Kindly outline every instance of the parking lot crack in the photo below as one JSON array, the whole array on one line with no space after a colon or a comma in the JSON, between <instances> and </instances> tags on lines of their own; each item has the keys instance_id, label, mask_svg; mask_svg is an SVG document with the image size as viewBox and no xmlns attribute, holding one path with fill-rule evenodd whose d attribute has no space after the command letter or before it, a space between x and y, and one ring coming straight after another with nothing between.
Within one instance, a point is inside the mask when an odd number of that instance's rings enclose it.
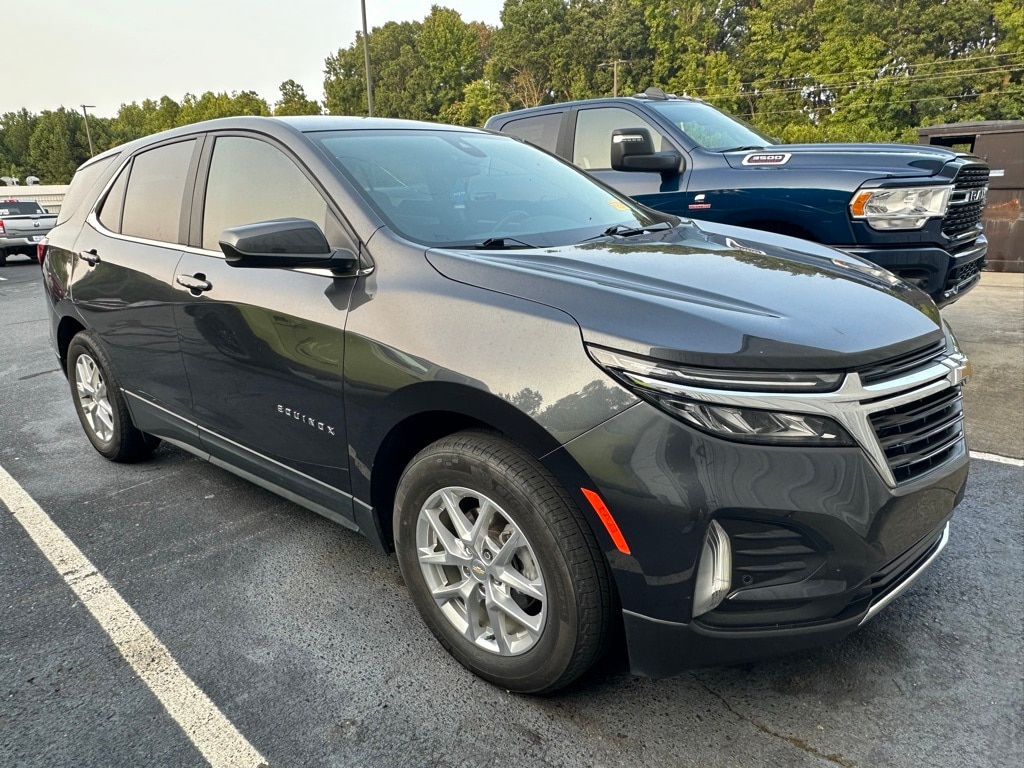
<instances>
[{"instance_id":1,"label":"parking lot crack","mask_svg":"<svg viewBox=\"0 0 1024 768\"><path fill-rule=\"evenodd\" d=\"M749 723L762 733L781 740L816 758L822 759L844 768L857 768L855 763L837 754L822 752L798 737L786 735L778 732L761 722L745 715L734 708L726 698L711 688L702 680L694 676L695 681L710 694L719 700L728 711L738 718Z\"/></svg>"}]
</instances>

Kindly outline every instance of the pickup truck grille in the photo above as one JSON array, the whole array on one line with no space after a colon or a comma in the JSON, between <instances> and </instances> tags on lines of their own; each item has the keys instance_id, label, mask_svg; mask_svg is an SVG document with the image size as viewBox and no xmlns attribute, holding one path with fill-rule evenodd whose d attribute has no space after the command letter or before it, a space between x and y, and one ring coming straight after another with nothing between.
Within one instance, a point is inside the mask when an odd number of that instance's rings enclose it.
<instances>
[{"instance_id":1,"label":"pickup truck grille","mask_svg":"<svg viewBox=\"0 0 1024 768\"><path fill-rule=\"evenodd\" d=\"M954 181L954 190L950 199L949 208L943 220L942 233L948 237L956 237L974 229L981 220L986 199L989 175L989 167L982 165L965 165L959 171Z\"/></svg>"},{"instance_id":2,"label":"pickup truck grille","mask_svg":"<svg viewBox=\"0 0 1024 768\"><path fill-rule=\"evenodd\" d=\"M951 459L964 439L961 386L952 386L913 402L872 413L869 419L897 484L913 480Z\"/></svg>"},{"instance_id":3,"label":"pickup truck grille","mask_svg":"<svg viewBox=\"0 0 1024 768\"><path fill-rule=\"evenodd\" d=\"M858 371L862 383L866 384L898 377L919 368L925 367L946 356L946 343L941 339L929 345L896 357L862 368Z\"/></svg>"}]
</instances>

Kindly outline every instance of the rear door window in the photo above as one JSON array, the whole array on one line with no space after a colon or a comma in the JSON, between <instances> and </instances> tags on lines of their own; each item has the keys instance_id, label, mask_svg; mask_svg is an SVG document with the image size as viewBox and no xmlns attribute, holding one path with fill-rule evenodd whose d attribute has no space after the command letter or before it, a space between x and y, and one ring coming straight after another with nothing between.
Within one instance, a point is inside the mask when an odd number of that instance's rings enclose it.
<instances>
[{"instance_id":1,"label":"rear door window","mask_svg":"<svg viewBox=\"0 0 1024 768\"><path fill-rule=\"evenodd\" d=\"M326 200L296 164L280 150L262 140L236 136L223 136L216 139L207 182L203 215L202 248L219 252L219 241L224 230L241 225L290 217L302 218L315 222L329 236Z\"/></svg>"},{"instance_id":2,"label":"rear door window","mask_svg":"<svg viewBox=\"0 0 1024 768\"><path fill-rule=\"evenodd\" d=\"M507 123L501 128L501 132L514 136L550 152L554 153L556 149L560 126L563 113L550 113L513 120Z\"/></svg>"},{"instance_id":3,"label":"rear door window","mask_svg":"<svg viewBox=\"0 0 1024 768\"><path fill-rule=\"evenodd\" d=\"M196 143L193 139L159 147L142 153L134 157L125 195L121 225L121 234L162 242L180 243L182 201L190 163Z\"/></svg>"}]
</instances>

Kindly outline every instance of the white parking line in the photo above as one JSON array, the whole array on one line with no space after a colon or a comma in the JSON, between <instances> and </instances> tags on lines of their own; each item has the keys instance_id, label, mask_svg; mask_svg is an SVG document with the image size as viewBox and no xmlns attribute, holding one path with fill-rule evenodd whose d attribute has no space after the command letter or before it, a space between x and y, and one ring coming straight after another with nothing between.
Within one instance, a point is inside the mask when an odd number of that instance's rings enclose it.
<instances>
[{"instance_id":1,"label":"white parking line","mask_svg":"<svg viewBox=\"0 0 1024 768\"><path fill-rule=\"evenodd\" d=\"M1005 464L1020 467L1024 467L1024 460L987 453L975 451L970 451L971 458Z\"/></svg>"},{"instance_id":2,"label":"white parking line","mask_svg":"<svg viewBox=\"0 0 1024 768\"><path fill-rule=\"evenodd\" d=\"M266 765L267 761L232 724L209 698L183 671L165 647L129 605L78 548L10 475L4 468L0 466L0 501L6 506L108 635L124 658L153 693L207 761L216 768Z\"/></svg>"}]
</instances>

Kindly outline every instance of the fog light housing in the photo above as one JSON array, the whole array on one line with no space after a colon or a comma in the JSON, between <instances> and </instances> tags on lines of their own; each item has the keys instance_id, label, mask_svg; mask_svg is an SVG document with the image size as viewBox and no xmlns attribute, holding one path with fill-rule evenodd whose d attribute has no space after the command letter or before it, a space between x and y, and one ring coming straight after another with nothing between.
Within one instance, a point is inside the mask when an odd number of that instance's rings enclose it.
<instances>
[{"instance_id":1,"label":"fog light housing","mask_svg":"<svg viewBox=\"0 0 1024 768\"><path fill-rule=\"evenodd\" d=\"M693 618L697 617L714 609L726 598L731 585L732 559L730 539L724 530L716 521L712 521L706 534L698 566L694 597Z\"/></svg>"}]
</instances>

